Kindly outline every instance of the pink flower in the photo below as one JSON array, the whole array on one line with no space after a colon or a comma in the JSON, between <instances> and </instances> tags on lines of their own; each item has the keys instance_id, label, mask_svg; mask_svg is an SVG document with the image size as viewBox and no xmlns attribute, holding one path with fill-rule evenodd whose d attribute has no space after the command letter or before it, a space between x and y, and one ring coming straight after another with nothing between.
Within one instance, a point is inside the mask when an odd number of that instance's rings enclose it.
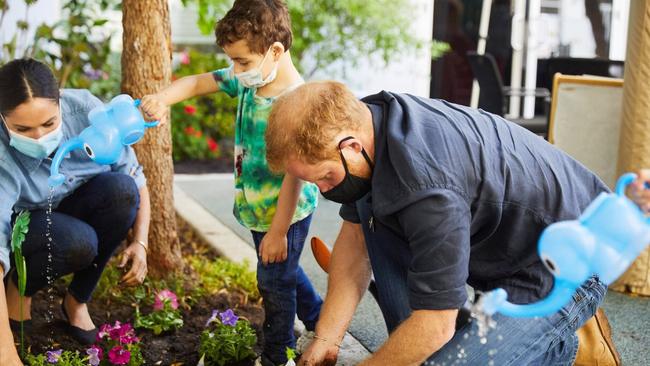
<instances>
[{"instance_id":1,"label":"pink flower","mask_svg":"<svg viewBox=\"0 0 650 366\"><path fill-rule=\"evenodd\" d=\"M188 65L190 62L190 56L188 52L182 52L180 55L180 60L181 64L186 65Z\"/></svg>"},{"instance_id":2,"label":"pink flower","mask_svg":"<svg viewBox=\"0 0 650 366\"><path fill-rule=\"evenodd\" d=\"M131 356L130 352L121 346L116 346L110 350L108 354L108 358L111 363L115 365L125 365L129 363Z\"/></svg>"},{"instance_id":3,"label":"pink flower","mask_svg":"<svg viewBox=\"0 0 650 366\"><path fill-rule=\"evenodd\" d=\"M99 343L104 337L108 336L112 328L110 324L102 324L104 325L100 326L99 331L97 334L96 339Z\"/></svg>"},{"instance_id":4,"label":"pink flower","mask_svg":"<svg viewBox=\"0 0 650 366\"><path fill-rule=\"evenodd\" d=\"M187 115L191 115L190 116L195 114L197 110L195 106L191 105L187 105L184 107L184 111Z\"/></svg>"},{"instance_id":5,"label":"pink flower","mask_svg":"<svg viewBox=\"0 0 650 366\"><path fill-rule=\"evenodd\" d=\"M125 335L127 336L120 337L120 339L119 341L121 344L128 345L139 342L139 338L133 335Z\"/></svg>"},{"instance_id":6,"label":"pink flower","mask_svg":"<svg viewBox=\"0 0 650 366\"><path fill-rule=\"evenodd\" d=\"M132 326L128 323L124 324L120 324L120 323L116 321L116 323L114 327L110 330L109 335L112 340L120 340L124 337L128 336L133 335L133 330Z\"/></svg>"},{"instance_id":7,"label":"pink flower","mask_svg":"<svg viewBox=\"0 0 650 366\"><path fill-rule=\"evenodd\" d=\"M154 305L153 307L155 311L159 311L164 309L165 303L169 303L172 309L176 310L179 306L177 297L171 290L165 289L158 292L155 297Z\"/></svg>"}]
</instances>

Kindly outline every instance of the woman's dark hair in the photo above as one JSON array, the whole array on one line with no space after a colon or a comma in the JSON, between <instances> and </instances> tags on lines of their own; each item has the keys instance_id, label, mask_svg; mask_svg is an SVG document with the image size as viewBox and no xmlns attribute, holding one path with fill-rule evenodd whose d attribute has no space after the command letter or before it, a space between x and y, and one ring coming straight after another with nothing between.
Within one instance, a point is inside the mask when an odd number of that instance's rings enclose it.
<instances>
[{"instance_id":1,"label":"woman's dark hair","mask_svg":"<svg viewBox=\"0 0 650 366\"><path fill-rule=\"evenodd\" d=\"M58 83L52 72L48 66L41 62L30 58L16 59L0 67L0 112L4 115L11 113L18 106L34 98L43 98L50 99L58 104L60 95Z\"/></svg>"}]
</instances>

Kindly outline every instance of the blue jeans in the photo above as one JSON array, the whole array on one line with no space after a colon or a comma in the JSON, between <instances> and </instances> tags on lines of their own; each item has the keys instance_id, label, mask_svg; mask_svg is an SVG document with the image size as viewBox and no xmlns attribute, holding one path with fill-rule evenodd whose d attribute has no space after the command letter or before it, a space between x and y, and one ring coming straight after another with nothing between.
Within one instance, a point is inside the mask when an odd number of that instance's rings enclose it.
<instances>
[{"instance_id":1,"label":"blue jeans","mask_svg":"<svg viewBox=\"0 0 650 366\"><path fill-rule=\"evenodd\" d=\"M132 177L119 173L110 172L97 175L64 199L52 213L51 233L53 238L52 251L52 274L55 279L73 272L73 278L67 291L78 301L84 303L89 301L107 263L134 223L139 204L139 191ZM26 296L32 296L39 290L47 286L46 270L48 263L48 257L46 233L46 210L33 210L31 214L31 219L28 233L23 244L23 253L26 259L27 271ZM12 281L17 284L17 273L13 271Z\"/></svg>"},{"instance_id":2,"label":"blue jeans","mask_svg":"<svg viewBox=\"0 0 650 366\"><path fill-rule=\"evenodd\" d=\"M299 261L308 232L312 215L291 225L287 233L288 247L286 261L278 263L262 264L259 254L259 246L265 233L252 231L253 238L258 254L257 277L259 290L263 298L263 305L265 312L263 331L265 341L263 353L276 364L287 362L286 355L286 347L295 348L294 323L296 313L308 330L314 330L320 313L322 300L313 287L304 271L299 265Z\"/></svg>"},{"instance_id":3,"label":"blue jeans","mask_svg":"<svg viewBox=\"0 0 650 366\"><path fill-rule=\"evenodd\" d=\"M498 326L489 333L486 344L482 344L477 334L477 323L473 321L457 330L452 340L427 360L426 365L450 365L456 362L469 365L485 365L490 364L502 366L509 365L572 365L577 352L578 340L575 331L594 315L606 292L606 286L596 278L590 278L575 294L572 302L566 305L560 312L545 318L510 318L498 314L493 317ZM408 299L407 274L411 259L411 255L406 242L381 224L375 221L372 229L369 225L372 210L365 198L356 203L378 292L378 303L390 334L403 321L410 316L411 310Z\"/></svg>"}]
</instances>

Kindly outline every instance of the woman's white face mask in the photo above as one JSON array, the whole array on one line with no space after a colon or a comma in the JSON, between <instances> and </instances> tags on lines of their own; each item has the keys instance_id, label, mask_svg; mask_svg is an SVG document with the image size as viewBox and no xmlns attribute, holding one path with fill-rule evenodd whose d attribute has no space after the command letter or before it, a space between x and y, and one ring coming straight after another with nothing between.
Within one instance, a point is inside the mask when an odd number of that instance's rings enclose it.
<instances>
[{"instance_id":1,"label":"woman's white face mask","mask_svg":"<svg viewBox=\"0 0 650 366\"><path fill-rule=\"evenodd\" d=\"M9 134L10 140L10 145L20 152L35 159L44 159L53 153L59 146L63 138L63 122L61 118L57 128L37 139L31 138L10 130L3 115L2 119Z\"/></svg>"}]
</instances>

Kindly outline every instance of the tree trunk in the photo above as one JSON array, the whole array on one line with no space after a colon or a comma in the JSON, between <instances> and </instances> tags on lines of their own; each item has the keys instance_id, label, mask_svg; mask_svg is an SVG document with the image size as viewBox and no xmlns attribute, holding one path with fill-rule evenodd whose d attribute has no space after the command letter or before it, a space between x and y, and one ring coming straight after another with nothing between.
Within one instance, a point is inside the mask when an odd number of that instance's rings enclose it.
<instances>
[{"instance_id":1,"label":"tree trunk","mask_svg":"<svg viewBox=\"0 0 650 366\"><path fill-rule=\"evenodd\" d=\"M618 169L619 174L644 168L650 168L650 90L647 85L650 81L650 0L635 0L630 3L630 13L628 33L627 51L624 76L623 107L621 131L619 148ZM647 248L637 259L630 268L611 288L618 291L627 292L650 296L650 249Z\"/></svg>"},{"instance_id":2,"label":"tree trunk","mask_svg":"<svg viewBox=\"0 0 650 366\"><path fill-rule=\"evenodd\" d=\"M123 38L122 71L122 92L137 98L157 91L169 84L171 77L171 62L172 52L168 0L124 0L123 5ZM179 270L182 266L179 240L177 235L175 213L173 205L173 179L172 146L170 124L162 120L161 126L147 130L145 138L134 146L139 160L143 166L151 196L152 219L150 233L148 261L151 275L159 278ZM169 112L165 118L169 120Z\"/></svg>"}]
</instances>

